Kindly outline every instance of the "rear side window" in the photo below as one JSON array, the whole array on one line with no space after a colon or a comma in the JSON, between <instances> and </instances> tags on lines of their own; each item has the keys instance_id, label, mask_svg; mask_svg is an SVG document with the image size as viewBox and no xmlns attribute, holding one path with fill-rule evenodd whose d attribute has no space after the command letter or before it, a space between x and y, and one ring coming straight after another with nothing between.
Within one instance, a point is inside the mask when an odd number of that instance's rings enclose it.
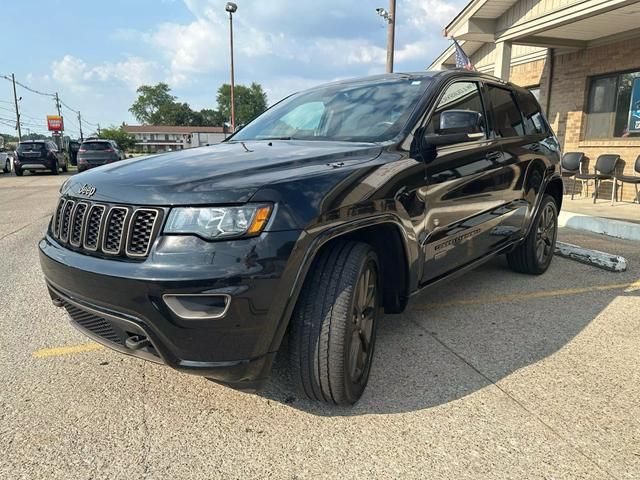
<instances>
[{"instance_id":1,"label":"rear side window","mask_svg":"<svg viewBox=\"0 0 640 480\"><path fill-rule=\"evenodd\" d=\"M543 134L547 132L546 123L542 114L538 103L532 93L516 91L516 96L524 118L524 123L525 133L528 135Z\"/></svg>"},{"instance_id":2,"label":"rear side window","mask_svg":"<svg viewBox=\"0 0 640 480\"><path fill-rule=\"evenodd\" d=\"M524 135L524 129L522 117L516 103L510 90L488 84L488 93L493 110L494 127L497 135L501 137L514 137Z\"/></svg>"}]
</instances>

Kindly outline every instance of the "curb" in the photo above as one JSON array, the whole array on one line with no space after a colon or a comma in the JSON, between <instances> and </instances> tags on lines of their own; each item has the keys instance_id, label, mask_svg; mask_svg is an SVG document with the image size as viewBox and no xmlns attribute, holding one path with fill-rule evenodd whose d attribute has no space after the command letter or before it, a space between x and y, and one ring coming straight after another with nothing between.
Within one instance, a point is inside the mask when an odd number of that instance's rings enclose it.
<instances>
[{"instance_id":1,"label":"curb","mask_svg":"<svg viewBox=\"0 0 640 480\"><path fill-rule=\"evenodd\" d=\"M561 227L567 227L579 230L587 231L627 240L640 241L640 224L581 214L564 211L561 211L558 217L558 225Z\"/></svg>"},{"instance_id":2,"label":"curb","mask_svg":"<svg viewBox=\"0 0 640 480\"><path fill-rule=\"evenodd\" d=\"M596 250L586 249L572 244L561 242L556 242L555 252L558 256L566 258L614 272L624 272L627 268L627 260L623 257Z\"/></svg>"}]
</instances>

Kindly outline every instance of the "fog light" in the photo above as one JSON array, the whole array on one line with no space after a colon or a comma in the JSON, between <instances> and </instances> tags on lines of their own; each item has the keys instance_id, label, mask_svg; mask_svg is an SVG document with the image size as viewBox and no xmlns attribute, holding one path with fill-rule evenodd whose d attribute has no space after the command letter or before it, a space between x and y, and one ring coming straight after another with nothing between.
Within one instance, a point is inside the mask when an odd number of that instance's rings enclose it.
<instances>
[{"instance_id":1,"label":"fog light","mask_svg":"<svg viewBox=\"0 0 640 480\"><path fill-rule=\"evenodd\" d=\"M208 319L216 319L224 317L230 305L231 296L227 294L167 294L162 296L165 303L177 316L183 319L193 320Z\"/></svg>"}]
</instances>

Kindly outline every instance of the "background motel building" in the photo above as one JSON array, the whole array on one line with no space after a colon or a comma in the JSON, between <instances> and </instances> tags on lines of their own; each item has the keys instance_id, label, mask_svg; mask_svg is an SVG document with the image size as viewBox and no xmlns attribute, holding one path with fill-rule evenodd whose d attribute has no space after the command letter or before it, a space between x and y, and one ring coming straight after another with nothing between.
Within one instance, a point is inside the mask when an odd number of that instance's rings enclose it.
<instances>
[{"instance_id":1,"label":"background motel building","mask_svg":"<svg viewBox=\"0 0 640 480\"><path fill-rule=\"evenodd\" d=\"M139 152L150 153L178 150L186 148L196 147L219 143L225 139L228 134L224 127L173 126L135 125L129 125L123 124L122 129L135 137L135 150Z\"/></svg>"},{"instance_id":2,"label":"background motel building","mask_svg":"<svg viewBox=\"0 0 640 480\"><path fill-rule=\"evenodd\" d=\"M640 78L640 0L472 0L445 28L443 35L457 39L477 69L528 88L536 94L565 152L582 151L588 158L587 168L592 171L597 156L604 153L620 154L623 173L632 176L635 159L640 153L640 129L637 120L630 122L630 108L634 78ZM452 44L429 67L433 70L455 68L455 51ZM631 201L635 198L634 187L627 184L622 187L622 200ZM610 194L610 181L602 184L603 197ZM639 93L634 93L634 108L640 116L640 105L636 105Z\"/></svg>"}]
</instances>

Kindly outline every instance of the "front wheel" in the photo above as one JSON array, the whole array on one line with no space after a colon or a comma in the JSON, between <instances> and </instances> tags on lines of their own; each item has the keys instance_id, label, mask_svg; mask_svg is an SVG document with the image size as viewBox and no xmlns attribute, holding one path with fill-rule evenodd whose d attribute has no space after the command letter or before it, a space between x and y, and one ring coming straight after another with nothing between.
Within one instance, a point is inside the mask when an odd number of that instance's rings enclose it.
<instances>
[{"instance_id":1,"label":"front wheel","mask_svg":"<svg viewBox=\"0 0 640 480\"><path fill-rule=\"evenodd\" d=\"M548 268L552 260L554 253L557 235L558 221L558 210L555 200L549 195L544 195L543 199L533 224L525 240L512 251L507 254L507 261L511 269L517 272L538 275L544 273Z\"/></svg>"},{"instance_id":2,"label":"front wheel","mask_svg":"<svg viewBox=\"0 0 640 480\"><path fill-rule=\"evenodd\" d=\"M11 171L11 165L10 160L6 160L5 165L3 169L3 172L6 173L10 173Z\"/></svg>"},{"instance_id":3,"label":"front wheel","mask_svg":"<svg viewBox=\"0 0 640 480\"><path fill-rule=\"evenodd\" d=\"M23 174L23 170L21 168L17 167L15 168L14 169L16 176L22 176Z\"/></svg>"},{"instance_id":4,"label":"front wheel","mask_svg":"<svg viewBox=\"0 0 640 480\"><path fill-rule=\"evenodd\" d=\"M59 169L58 162L56 161L54 161L53 167L51 171L53 175L59 175Z\"/></svg>"},{"instance_id":5,"label":"front wheel","mask_svg":"<svg viewBox=\"0 0 640 480\"><path fill-rule=\"evenodd\" d=\"M315 261L308 275L293 315L290 340L291 350L291 365L299 388L308 398L336 405L347 405L355 403L361 396L367 384L372 361L380 303L380 281L378 261L375 251L367 243L351 242L338 242L328 245Z\"/></svg>"},{"instance_id":6,"label":"front wheel","mask_svg":"<svg viewBox=\"0 0 640 480\"><path fill-rule=\"evenodd\" d=\"M68 164L66 160L65 160L62 166L62 172L64 173L68 172Z\"/></svg>"}]
</instances>

